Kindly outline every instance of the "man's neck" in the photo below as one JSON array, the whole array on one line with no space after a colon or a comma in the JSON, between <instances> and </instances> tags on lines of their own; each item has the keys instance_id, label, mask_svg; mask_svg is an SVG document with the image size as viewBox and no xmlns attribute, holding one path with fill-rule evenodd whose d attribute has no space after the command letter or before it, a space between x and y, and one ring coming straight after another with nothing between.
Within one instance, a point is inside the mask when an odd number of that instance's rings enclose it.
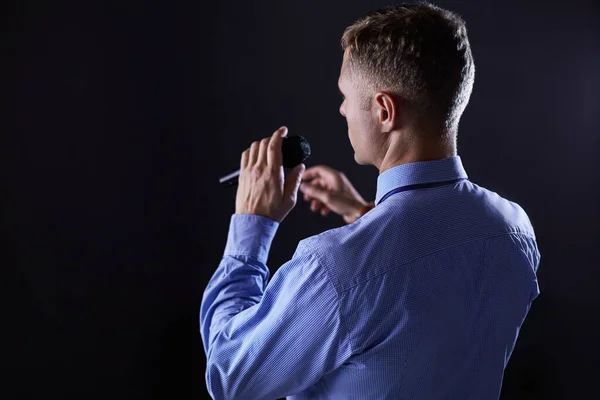
<instances>
[{"instance_id":1,"label":"man's neck","mask_svg":"<svg viewBox=\"0 0 600 400\"><path fill-rule=\"evenodd\" d=\"M380 174L387 170L396 166L419 161L429 161L447 158L457 155L456 147L453 142L437 142L420 145L414 143L412 147L394 146L390 146L387 153L378 167Z\"/></svg>"}]
</instances>

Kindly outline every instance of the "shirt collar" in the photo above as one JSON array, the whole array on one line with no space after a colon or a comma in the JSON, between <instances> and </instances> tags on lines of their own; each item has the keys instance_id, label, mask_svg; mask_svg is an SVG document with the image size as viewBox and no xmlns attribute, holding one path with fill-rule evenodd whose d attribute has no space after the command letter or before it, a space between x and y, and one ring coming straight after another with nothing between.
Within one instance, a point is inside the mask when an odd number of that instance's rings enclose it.
<instances>
[{"instance_id":1,"label":"shirt collar","mask_svg":"<svg viewBox=\"0 0 600 400\"><path fill-rule=\"evenodd\" d=\"M416 184L437 182L461 178L468 178L459 155L437 160L412 162L396 166L386 170L377 177L377 189L375 203L376 206L385 194L398 187Z\"/></svg>"}]
</instances>

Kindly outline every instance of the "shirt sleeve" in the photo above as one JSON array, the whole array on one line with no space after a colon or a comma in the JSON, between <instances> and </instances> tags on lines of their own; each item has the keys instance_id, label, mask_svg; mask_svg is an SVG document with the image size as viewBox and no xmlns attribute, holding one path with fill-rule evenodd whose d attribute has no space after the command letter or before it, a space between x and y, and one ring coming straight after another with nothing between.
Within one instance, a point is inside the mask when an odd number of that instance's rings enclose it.
<instances>
[{"instance_id":1,"label":"shirt sleeve","mask_svg":"<svg viewBox=\"0 0 600 400\"><path fill-rule=\"evenodd\" d=\"M203 296L200 313L200 328L207 359L206 380L208 391L214 399L275 399L299 393L313 385L324 375L336 369L353 354L346 329L340 316L338 295L318 257L300 242L292 258L279 268L268 285L269 270L265 263L278 223L266 217L234 213L231 220L226 251Z\"/></svg>"}]
</instances>

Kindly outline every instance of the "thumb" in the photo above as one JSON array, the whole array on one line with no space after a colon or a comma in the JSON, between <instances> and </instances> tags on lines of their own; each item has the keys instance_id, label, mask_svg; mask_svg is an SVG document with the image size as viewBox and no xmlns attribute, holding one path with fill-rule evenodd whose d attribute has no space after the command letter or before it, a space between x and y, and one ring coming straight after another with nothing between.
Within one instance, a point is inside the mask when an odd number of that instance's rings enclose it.
<instances>
[{"instance_id":1,"label":"thumb","mask_svg":"<svg viewBox=\"0 0 600 400\"><path fill-rule=\"evenodd\" d=\"M286 177L284 187L284 199L289 201L295 204L297 199L297 195L298 189L301 183L301 179L305 170L306 166L303 163L299 164L290 171Z\"/></svg>"}]
</instances>

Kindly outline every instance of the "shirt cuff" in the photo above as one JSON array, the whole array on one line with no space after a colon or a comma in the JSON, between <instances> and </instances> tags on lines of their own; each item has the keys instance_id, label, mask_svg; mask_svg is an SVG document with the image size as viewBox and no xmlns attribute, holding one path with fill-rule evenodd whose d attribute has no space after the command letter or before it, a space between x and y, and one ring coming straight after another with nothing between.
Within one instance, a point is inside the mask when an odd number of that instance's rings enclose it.
<instances>
[{"instance_id":1,"label":"shirt cuff","mask_svg":"<svg viewBox=\"0 0 600 400\"><path fill-rule=\"evenodd\" d=\"M266 264L271 244L277 230L279 226L279 222L267 217L251 214L233 214L231 217L227 241L224 253L224 255L248 255L253 257Z\"/></svg>"}]
</instances>

